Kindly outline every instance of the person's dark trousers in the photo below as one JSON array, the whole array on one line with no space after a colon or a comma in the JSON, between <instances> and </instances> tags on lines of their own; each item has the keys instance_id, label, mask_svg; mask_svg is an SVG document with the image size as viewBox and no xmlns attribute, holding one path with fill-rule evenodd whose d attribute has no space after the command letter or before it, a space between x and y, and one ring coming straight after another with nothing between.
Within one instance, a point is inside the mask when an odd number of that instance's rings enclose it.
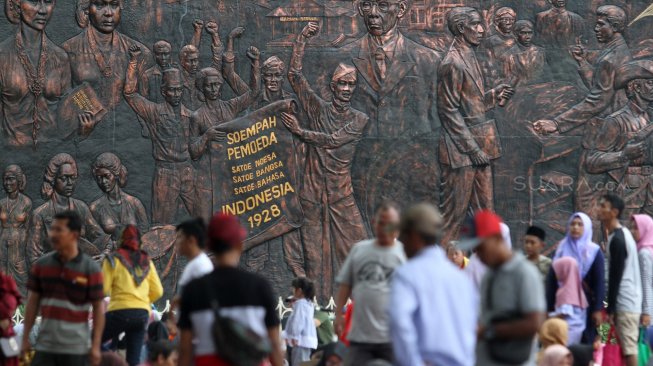
<instances>
[{"instance_id":1,"label":"person's dark trousers","mask_svg":"<svg viewBox=\"0 0 653 366\"><path fill-rule=\"evenodd\" d=\"M390 363L394 362L392 343L373 344L369 343L362 343L350 342L349 350L344 363L345 366L363 366L373 360L384 360Z\"/></svg>"},{"instance_id":2,"label":"person's dark trousers","mask_svg":"<svg viewBox=\"0 0 653 366\"><path fill-rule=\"evenodd\" d=\"M61 354L56 353L44 352L37 351L31 363L31 366L86 366L90 365L89 356L88 354L81 355Z\"/></svg>"},{"instance_id":3,"label":"person's dark trousers","mask_svg":"<svg viewBox=\"0 0 653 366\"><path fill-rule=\"evenodd\" d=\"M115 339L122 333L125 332L126 360L129 366L136 366L140 364L140 358L141 352L144 342L149 315L148 311L141 309L126 309L124 310L110 311L106 313L106 323L102 339L102 343Z\"/></svg>"}]
</instances>

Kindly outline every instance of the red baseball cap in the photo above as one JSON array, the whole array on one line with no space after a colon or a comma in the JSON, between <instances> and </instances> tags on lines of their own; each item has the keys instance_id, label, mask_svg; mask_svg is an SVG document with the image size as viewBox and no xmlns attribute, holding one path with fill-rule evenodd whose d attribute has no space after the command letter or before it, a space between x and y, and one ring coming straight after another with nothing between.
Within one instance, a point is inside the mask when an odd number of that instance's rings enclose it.
<instances>
[{"instance_id":1,"label":"red baseball cap","mask_svg":"<svg viewBox=\"0 0 653 366\"><path fill-rule=\"evenodd\" d=\"M502 235L501 224L503 221L498 215L491 211L487 210L481 210L476 213L473 218L468 216L460 230L460 240L457 246L461 250L466 251L473 250L480 244L483 239L497 235Z\"/></svg>"},{"instance_id":2,"label":"red baseball cap","mask_svg":"<svg viewBox=\"0 0 653 366\"><path fill-rule=\"evenodd\" d=\"M235 216L220 212L215 214L209 223L208 230L209 245L214 241L221 242L232 247L236 246L246 239L247 233L245 229L241 226L239 219Z\"/></svg>"}]
</instances>

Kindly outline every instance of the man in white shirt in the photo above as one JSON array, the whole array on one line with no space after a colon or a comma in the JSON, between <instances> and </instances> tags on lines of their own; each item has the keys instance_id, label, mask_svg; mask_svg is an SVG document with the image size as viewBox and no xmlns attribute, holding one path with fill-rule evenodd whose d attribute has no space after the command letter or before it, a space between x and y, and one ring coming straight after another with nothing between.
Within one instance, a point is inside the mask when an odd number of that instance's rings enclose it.
<instances>
[{"instance_id":1,"label":"man in white shirt","mask_svg":"<svg viewBox=\"0 0 653 366\"><path fill-rule=\"evenodd\" d=\"M178 288L177 295L173 301L173 308L177 305L184 286L191 281L212 272L214 267L208 255L203 251L205 246L206 238L206 227L201 217L183 222L176 227L177 235L175 245L180 255L187 258L188 262L178 282Z\"/></svg>"},{"instance_id":2,"label":"man in white shirt","mask_svg":"<svg viewBox=\"0 0 653 366\"><path fill-rule=\"evenodd\" d=\"M350 349L344 364L353 366L364 365L375 359L382 359L393 363L393 355L389 327L389 321L386 309L390 296L390 283L394 270L406 261L402 244L396 240L398 235L399 211L395 205L387 203L382 205L377 209L374 221L374 231L377 238L360 242L354 245L344 263L336 280L340 287L336 299L337 310L343 309L350 296L355 303L353 313L351 329L347 337L350 342ZM336 311L336 330L338 334L342 334L344 323L342 311Z\"/></svg>"},{"instance_id":3,"label":"man in white shirt","mask_svg":"<svg viewBox=\"0 0 653 366\"><path fill-rule=\"evenodd\" d=\"M400 238L409 261L395 271L392 282L392 289L389 310L390 326L396 366L426 365L474 366L478 305L477 295L471 281L465 273L448 261L446 254L436 243L441 231L442 217L437 209L429 204L419 204L408 209L401 217L400 230Z\"/></svg>"}]
</instances>

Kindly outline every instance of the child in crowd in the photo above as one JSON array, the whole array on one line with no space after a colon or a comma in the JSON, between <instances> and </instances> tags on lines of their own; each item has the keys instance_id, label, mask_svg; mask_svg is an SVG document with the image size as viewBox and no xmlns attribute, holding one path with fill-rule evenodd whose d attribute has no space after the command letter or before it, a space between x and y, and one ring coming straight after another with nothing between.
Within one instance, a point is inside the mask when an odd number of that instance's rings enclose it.
<instances>
[{"instance_id":1,"label":"child in crowd","mask_svg":"<svg viewBox=\"0 0 653 366\"><path fill-rule=\"evenodd\" d=\"M540 364L547 348L555 345L566 346L568 343L568 325L564 320L557 318L550 318L543 323L539 331L538 336L541 347L541 351L538 355L538 365Z\"/></svg>"},{"instance_id":2,"label":"child in crowd","mask_svg":"<svg viewBox=\"0 0 653 366\"><path fill-rule=\"evenodd\" d=\"M174 366L178 365L178 353L175 344L167 340L159 340L155 341L148 341L147 345L148 353L147 362L140 366Z\"/></svg>"},{"instance_id":3,"label":"child in crowd","mask_svg":"<svg viewBox=\"0 0 653 366\"><path fill-rule=\"evenodd\" d=\"M168 340L173 341L177 340L178 330L177 325L174 319L174 316L169 312L167 312L162 315L161 320L161 321L165 326L168 332Z\"/></svg>"},{"instance_id":4,"label":"child in crowd","mask_svg":"<svg viewBox=\"0 0 653 366\"><path fill-rule=\"evenodd\" d=\"M462 269L466 268L470 260L464 255L463 251L458 248L456 241L451 241L447 248L447 255L448 259L452 262L458 267Z\"/></svg>"},{"instance_id":5,"label":"child in crowd","mask_svg":"<svg viewBox=\"0 0 653 366\"><path fill-rule=\"evenodd\" d=\"M316 329L314 321L314 306L311 300L315 294L314 284L309 280L305 278L297 278L292 283L294 300L293 307L293 311L288 320L284 334L287 344L292 347L291 360L290 366L300 366L302 362L310 360L311 351L317 348L318 342Z\"/></svg>"},{"instance_id":6,"label":"child in crowd","mask_svg":"<svg viewBox=\"0 0 653 366\"><path fill-rule=\"evenodd\" d=\"M539 366L573 366L573 358L571 352L565 347L561 345L554 345L547 348L544 353L542 359L538 365Z\"/></svg>"},{"instance_id":7,"label":"child in crowd","mask_svg":"<svg viewBox=\"0 0 653 366\"><path fill-rule=\"evenodd\" d=\"M526 256L538 269L542 276L543 281L545 281L551 266L552 260L549 258L541 254L541 253L545 246L546 233L542 228L535 226L530 226L527 231L524 237L524 244L523 249Z\"/></svg>"},{"instance_id":8,"label":"child in crowd","mask_svg":"<svg viewBox=\"0 0 653 366\"><path fill-rule=\"evenodd\" d=\"M556 293L555 310L550 316L560 317L568 323L568 345L580 343L582 335L585 329L586 325L588 303L582 288L578 264L574 258L570 257L561 257L553 262L553 269L560 284Z\"/></svg>"}]
</instances>

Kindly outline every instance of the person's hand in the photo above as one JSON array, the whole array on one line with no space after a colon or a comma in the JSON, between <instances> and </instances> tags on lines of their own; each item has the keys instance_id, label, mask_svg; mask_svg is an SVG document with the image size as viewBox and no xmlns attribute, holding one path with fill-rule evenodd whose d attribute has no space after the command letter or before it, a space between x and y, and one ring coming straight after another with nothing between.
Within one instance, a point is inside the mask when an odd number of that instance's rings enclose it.
<instances>
[{"instance_id":1,"label":"person's hand","mask_svg":"<svg viewBox=\"0 0 653 366\"><path fill-rule=\"evenodd\" d=\"M301 130L299 123L296 117L292 114L284 112L282 112L281 115L282 121L288 130L294 134L299 134Z\"/></svg>"},{"instance_id":2,"label":"person's hand","mask_svg":"<svg viewBox=\"0 0 653 366\"><path fill-rule=\"evenodd\" d=\"M292 347L294 347L298 346L298 342L299 343L297 339L292 339L290 342Z\"/></svg>"},{"instance_id":3,"label":"person's hand","mask_svg":"<svg viewBox=\"0 0 653 366\"><path fill-rule=\"evenodd\" d=\"M485 326L481 325L478 325L477 330L477 339L480 340L484 338L485 333L486 329Z\"/></svg>"},{"instance_id":4,"label":"person's hand","mask_svg":"<svg viewBox=\"0 0 653 366\"><path fill-rule=\"evenodd\" d=\"M193 22L193 26L195 31L197 32L201 31L204 27L204 23L203 20L199 19L195 19Z\"/></svg>"},{"instance_id":5,"label":"person's hand","mask_svg":"<svg viewBox=\"0 0 653 366\"><path fill-rule=\"evenodd\" d=\"M219 142L224 140L226 136L226 132L218 130L217 127L210 127L205 133L209 141Z\"/></svg>"},{"instance_id":6,"label":"person's hand","mask_svg":"<svg viewBox=\"0 0 653 366\"><path fill-rule=\"evenodd\" d=\"M587 56L587 52L584 46L582 45L580 37L577 37L576 41L576 45L570 47L570 52L572 56L579 64L585 60L586 60Z\"/></svg>"},{"instance_id":7,"label":"person's hand","mask_svg":"<svg viewBox=\"0 0 653 366\"><path fill-rule=\"evenodd\" d=\"M591 316L595 327L597 327L604 323L604 320L602 311L594 311Z\"/></svg>"},{"instance_id":8,"label":"person's hand","mask_svg":"<svg viewBox=\"0 0 653 366\"><path fill-rule=\"evenodd\" d=\"M142 53L140 46L136 45L132 45L129 49L130 60L138 60L140 57Z\"/></svg>"},{"instance_id":9,"label":"person's hand","mask_svg":"<svg viewBox=\"0 0 653 366\"><path fill-rule=\"evenodd\" d=\"M643 158L646 152L646 146L644 141L641 142L635 143L628 143L625 148L624 151L625 156L631 161Z\"/></svg>"},{"instance_id":10,"label":"person's hand","mask_svg":"<svg viewBox=\"0 0 653 366\"><path fill-rule=\"evenodd\" d=\"M308 40L309 39L315 37L319 31L319 24L316 22L309 22L303 29L301 34L303 38Z\"/></svg>"},{"instance_id":11,"label":"person's hand","mask_svg":"<svg viewBox=\"0 0 653 366\"><path fill-rule=\"evenodd\" d=\"M84 136L88 136L93 130L97 122L94 117L94 115L90 112L87 111L78 115L78 117L80 124L79 129L80 127L80 135Z\"/></svg>"},{"instance_id":12,"label":"person's hand","mask_svg":"<svg viewBox=\"0 0 653 366\"><path fill-rule=\"evenodd\" d=\"M250 46L247 51L247 56L250 60L254 61L258 60L260 56L260 52L259 49L253 46Z\"/></svg>"},{"instance_id":13,"label":"person's hand","mask_svg":"<svg viewBox=\"0 0 653 366\"><path fill-rule=\"evenodd\" d=\"M557 130L557 126L555 122L551 120L539 120L533 123L533 128L537 134L538 133L544 135L555 133Z\"/></svg>"},{"instance_id":14,"label":"person's hand","mask_svg":"<svg viewBox=\"0 0 653 366\"><path fill-rule=\"evenodd\" d=\"M11 319L2 319L4 320L0 320L0 328L4 333L11 325Z\"/></svg>"},{"instance_id":15,"label":"person's hand","mask_svg":"<svg viewBox=\"0 0 653 366\"><path fill-rule=\"evenodd\" d=\"M476 167L481 167L486 166L490 164L490 158L484 151L480 150L476 152L469 155L471 162L472 160L472 165Z\"/></svg>"},{"instance_id":16,"label":"person's hand","mask_svg":"<svg viewBox=\"0 0 653 366\"><path fill-rule=\"evenodd\" d=\"M93 366L99 366L101 362L101 352L99 348L100 347L92 347L89 354L90 365Z\"/></svg>"},{"instance_id":17,"label":"person's hand","mask_svg":"<svg viewBox=\"0 0 653 366\"><path fill-rule=\"evenodd\" d=\"M236 27L229 33L228 37L233 39L234 38L239 38L245 32L245 28L243 27Z\"/></svg>"},{"instance_id":18,"label":"person's hand","mask_svg":"<svg viewBox=\"0 0 653 366\"><path fill-rule=\"evenodd\" d=\"M337 314L336 317L334 324L334 328L337 335L340 336L344 333L345 327L345 323L344 316L341 314Z\"/></svg>"},{"instance_id":19,"label":"person's hand","mask_svg":"<svg viewBox=\"0 0 653 366\"><path fill-rule=\"evenodd\" d=\"M31 352L32 346L30 342L29 341L29 337L25 336L24 336L22 341L20 359L26 361L29 356Z\"/></svg>"},{"instance_id":20,"label":"person's hand","mask_svg":"<svg viewBox=\"0 0 653 366\"><path fill-rule=\"evenodd\" d=\"M651 322L651 316L647 314L642 314L641 317L641 325L645 327L646 327L650 326Z\"/></svg>"},{"instance_id":21,"label":"person's hand","mask_svg":"<svg viewBox=\"0 0 653 366\"><path fill-rule=\"evenodd\" d=\"M515 92L515 90L511 85L505 84L501 84L495 88L499 100L506 100L506 101L511 99Z\"/></svg>"},{"instance_id":22,"label":"person's hand","mask_svg":"<svg viewBox=\"0 0 653 366\"><path fill-rule=\"evenodd\" d=\"M210 21L206 24L205 28L207 33L214 35L218 34L219 27L217 22L213 21Z\"/></svg>"}]
</instances>

